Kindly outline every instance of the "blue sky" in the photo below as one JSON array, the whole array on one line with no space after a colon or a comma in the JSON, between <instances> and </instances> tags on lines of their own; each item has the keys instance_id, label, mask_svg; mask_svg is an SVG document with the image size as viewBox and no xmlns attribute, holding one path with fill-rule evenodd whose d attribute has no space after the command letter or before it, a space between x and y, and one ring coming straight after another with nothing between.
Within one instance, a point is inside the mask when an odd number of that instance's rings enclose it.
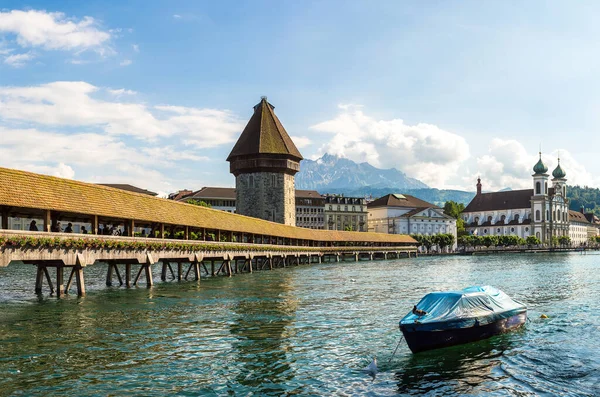
<instances>
[{"instance_id":1,"label":"blue sky","mask_svg":"<svg viewBox=\"0 0 600 397\"><path fill-rule=\"evenodd\" d=\"M225 159L261 95L267 95L287 130L307 159L329 152L382 167L395 167L435 187L474 189L474 179L481 174L486 189L528 187L540 142L549 168L554 168L558 154L571 182L600 187L595 159L600 121L598 87L600 25L595 22L600 6L596 3L447 1L443 2L293 1L134 1L39 2L3 1L0 10L0 165L95 182L125 182L162 192L213 185L232 186L234 182Z\"/></svg>"}]
</instances>

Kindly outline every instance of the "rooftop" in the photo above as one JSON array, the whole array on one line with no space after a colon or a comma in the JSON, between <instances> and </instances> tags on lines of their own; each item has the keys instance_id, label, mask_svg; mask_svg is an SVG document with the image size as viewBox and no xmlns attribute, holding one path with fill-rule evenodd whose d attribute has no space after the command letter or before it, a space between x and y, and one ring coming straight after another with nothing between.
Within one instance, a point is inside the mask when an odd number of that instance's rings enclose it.
<instances>
[{"instance_id":1,"label":"rooftop","mask_svg":"<svg viewBox=\"0 0 600 397\"><path fill-rule=\"evenodd\" d=\"M150 195L151 196L157 196L158 194L154 192L144 189L128 184L98 184L100 185L114 188L132 192Z\"/></svg>"},{"instance_id":2,"label":"rooftop","mask_svg":"<svg viewBox=\"0 0 600 397\"><path fill-rule=\"evenodd\" d=\"M285 155L294 158L298 161L302 160L303 158L274 112L274 106L267 102L266 97L262 97L260 103L254 107L254 113L239 138L228 157L226 161L230 161L239 156L246 156L260 154L266 154Z\"/></svg>"},{"instance_id":3,"label":"rooftop","mask_svg":"<svg viewBox=\"0 0 600 397\"><path fill-rule=\"evenodd\" d=\"M381 207L389 207L412 208L440 208L435 205L422 200L410 195L402 194L389 194L375 200L368 204L368 208L371 209Z\"/></svg>"},{"instance_id":4,"label":"rooftop","mask_svg":"<svg viewBox=\"0 0 600 397\"><path fill-rule=\"evenodd\" d=\"M406 235L390 235L381 233L332 231L309 229L290 226L217 210L104 186L0 167L0 206L4 206L12 212L19 210L49 210L66 214L77 214L89 216L97 215L106 219L135 220L137 224L153 223L230 231L318 241L337 241L414 243L413 239Z\"/></svg>"}]
</instances>

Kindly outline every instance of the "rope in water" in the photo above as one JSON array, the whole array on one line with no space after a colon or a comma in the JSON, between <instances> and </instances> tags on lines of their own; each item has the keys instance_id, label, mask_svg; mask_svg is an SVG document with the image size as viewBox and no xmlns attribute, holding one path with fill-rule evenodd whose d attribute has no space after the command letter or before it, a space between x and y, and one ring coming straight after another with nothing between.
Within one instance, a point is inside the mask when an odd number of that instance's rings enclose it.
<instances>
[{"instance_id":1,"label":"rope in water","mask_svg":"<svg viewBox=\"0 0 600 397\"><path fill-rule=\"evenodd\" d=\"M391 357L388 362L388 364L391 363L391 362L397 351L400 345L404 338L403 337L402 335Z\"/></svg>"}]
</instances>

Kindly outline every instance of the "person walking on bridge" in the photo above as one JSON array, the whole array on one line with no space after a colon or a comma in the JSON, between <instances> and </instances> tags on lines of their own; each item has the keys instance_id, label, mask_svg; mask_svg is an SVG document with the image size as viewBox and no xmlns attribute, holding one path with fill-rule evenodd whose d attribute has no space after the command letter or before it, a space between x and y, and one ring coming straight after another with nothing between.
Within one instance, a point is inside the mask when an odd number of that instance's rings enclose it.
<instances>
[{"instance_id":1,"label":"person walking on bridge","mask_svg":"<svg viewBox=\"0 0 600 397\"><path fill-rule=\"evenodd\" d=\"M36 221L34 220L32 220L29 227L29 231L38 231L38 226L37 228Z\"/></svg>"}]
</instances>

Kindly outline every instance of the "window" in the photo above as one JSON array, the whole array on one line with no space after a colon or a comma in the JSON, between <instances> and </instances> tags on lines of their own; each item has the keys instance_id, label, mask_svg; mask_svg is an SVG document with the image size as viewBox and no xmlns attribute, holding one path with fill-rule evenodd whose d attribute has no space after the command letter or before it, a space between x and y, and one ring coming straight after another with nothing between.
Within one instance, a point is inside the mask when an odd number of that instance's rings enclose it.
<instances>
[{"instance_id":1,"label":"window","mask_svg":"<svg viewBox=\"0 0 600 397\"><path fill-rule=\"evenodd\" d=\"M536 182L536 194L541 194L541 186L540 182Z\"/></svg>"},{"instance_id":2,"label":"window","mask_svg":"<svg viewBox=\"0 0 600 397\"><path fill-rule=\"evenodd\" d=\"M276 187L277 185L277 180L276 175L272 175L271 178L271 182L273 187Z\"/></svg>"},{"instance_id":3,"label":"window","mask_svg":"<svg viewBox=\"0 0 600 397\"><path fill-rule=\"evenodd\" d=\"M479 217L475 217L475 218L474 222L478 224L479 222Z\"/></svg>"},{"instance_id":4,"label":"window","mask_svg":"<svg viewBox=\"0 0 600 397\"><path fill-rule=\"evenodd\" d=\"M541 217L540 213L540 210L536 210L536 221L540 221L540 215Z\"/></svg>"},{"instance_id":5,"label":"window","mask_svg":"<svg viewBox=\"0 0 600 397\"><path fill-rule=\"evenodd\" d=\"M514 232L515 230L515 229L513 226L511 229L511 232Z\"/></svg>"},{"instance_id":6,"label":"window","mask_svg":"<svg viewBox=\"0 0 600 397\"><path fill-rule=\"evenodd\" d=\"M329 205L329 210L332 211L332 205Z\"/></svg>"},{"instance_id":7,"label":"window","mask_svg":"<svg viewBox=\"0 0 600 397\"><path fill-rule=\"evenodd\" d=\"M352 210L354 213L355 209L355 206L352 206Z\"/></svg>"},{"instance_id":8,"label":"window","mask_svg":"<svg viewBox=\"0 0 600 397\"><path fill-rule=\"evenodd\" d=\"M505 223L506 216L504 215L502 215L501 218L501 222L504 223Z\"/></svg>"},{"instance_id":9,"label":"window","mask_svg":"<svg viewBox=\"0 0 600 397\"><path fill-rule=\"evenodd\" d=\"M497 232L500 233L501 231L501 229L499 228L497 228Z\"/></svg>"},{"instance_id":10,"label":"window","mask_svg":"<svg viewBox=\"0 0 600 397\"><path fill-rule=\"evenodd\" d=\"M255 176L251 175L249 177L249 187L252 188L254 187L254 177Z\"/></svg>"},{"instance_id":11,"label":"window","mask_svg":"<svg viewBox=\"0 0 600 397\"><path fill-rule=\"evenodd\" d=\"M514 220L518 222L519 220L519 214L517 214L514 216Z\"/></svg>"}]
</instances>

